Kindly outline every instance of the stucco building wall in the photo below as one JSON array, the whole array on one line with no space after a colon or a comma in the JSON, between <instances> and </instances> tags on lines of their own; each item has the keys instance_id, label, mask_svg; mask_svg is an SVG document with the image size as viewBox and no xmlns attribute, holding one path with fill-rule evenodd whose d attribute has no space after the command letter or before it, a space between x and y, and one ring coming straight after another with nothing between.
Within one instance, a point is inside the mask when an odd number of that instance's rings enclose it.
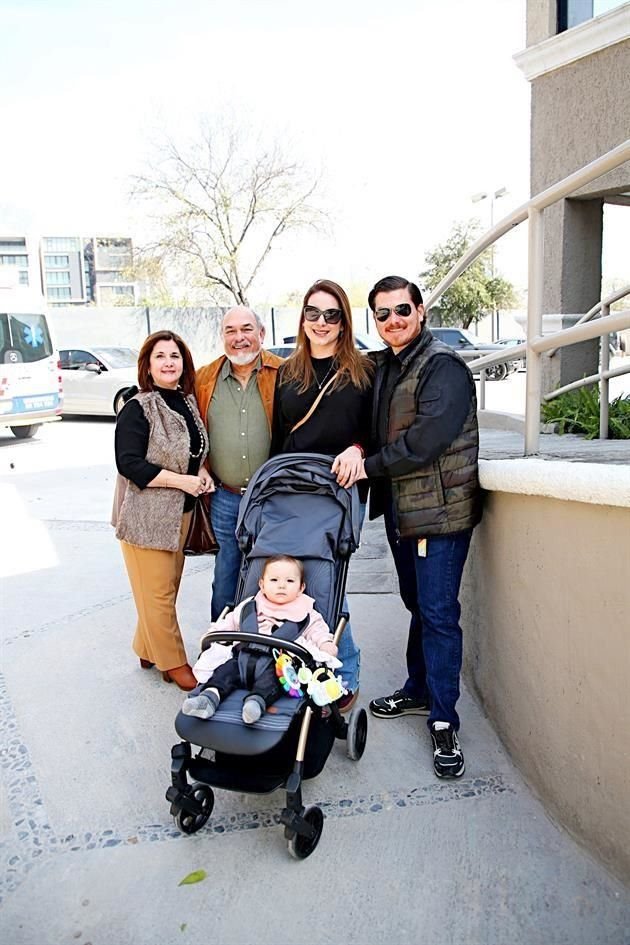
<instances>
[{"instance_id":1,"label":"stucco building wall","mask_svg":"<svg viewBox=\"0 0 630 945\"><path fill-rule=\"evenodd\" d=\"M489 492L483 521L476 530L462 586L462 623L465 635L465 672L516 763L550 810L578 839L586 844L625 881L630 881L630 706L628 683L630 676L630 509L529 495Z\"/></svg>"}]
</instances>

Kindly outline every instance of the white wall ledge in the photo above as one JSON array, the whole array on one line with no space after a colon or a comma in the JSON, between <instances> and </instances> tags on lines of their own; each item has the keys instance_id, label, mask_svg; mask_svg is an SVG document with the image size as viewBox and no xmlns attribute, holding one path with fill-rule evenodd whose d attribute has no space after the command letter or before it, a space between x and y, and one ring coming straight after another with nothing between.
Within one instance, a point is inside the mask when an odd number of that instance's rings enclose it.
<instances>
[{"instance_id":1,"label":"white wall ledge","mask_svg":"<svg viewBox=\"0 0 630 945\"><path fill-rule=\"evenodd\" d=\"M602 50L614 44L622 42L630 37L630 2L626 4L531 46L515 54L513 59L528 81Z\"/></svg>"},{"instance_id":2,"label":"white wall ledge","mask_svg":"<svg viewBox=\"0 0 630 945\"><path fill-rule=\"evenodd\" d=\"M479 460L480 482L483 488L490 491L542 496L562 500L617 507L630 508L630 469L626 466L564 461L546 460L532 457L520 459L502 460Z\"/></svg>"}]
</instances>

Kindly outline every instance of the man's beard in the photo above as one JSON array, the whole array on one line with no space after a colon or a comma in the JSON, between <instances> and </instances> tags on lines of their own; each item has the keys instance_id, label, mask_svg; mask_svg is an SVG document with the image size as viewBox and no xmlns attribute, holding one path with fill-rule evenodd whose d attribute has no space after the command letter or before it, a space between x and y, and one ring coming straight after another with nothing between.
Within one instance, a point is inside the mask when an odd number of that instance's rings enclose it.
<instances>
[{"instance_id":1,"label":"man's beard","mask_svg":"<svg viewBox=\"0 0 630 945\"><path fill-rule=\"evenodd\" d=\"M239 353L233 353L229 355L229 360L234 364L240 366L244 366L252 362L258 357L259 351L246 350Z\"/></svg>"}]
</instances>

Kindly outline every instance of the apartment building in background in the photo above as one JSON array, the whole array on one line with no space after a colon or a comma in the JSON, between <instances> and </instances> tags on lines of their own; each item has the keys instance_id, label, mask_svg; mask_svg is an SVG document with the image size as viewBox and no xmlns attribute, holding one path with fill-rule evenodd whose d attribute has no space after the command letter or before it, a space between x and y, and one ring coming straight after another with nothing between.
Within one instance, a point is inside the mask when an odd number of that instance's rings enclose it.
<instances>
[{"instance_id":1,"label":"apartment building in background","mask_svg":"<svg viewBox=\"0 0 630 945\"><path fill-rule=\"evenodd\" d=\"M50 306L74 306L89 305L106 306L135 304L137 297L137 284L128 276L133 260L133 246L131 238L116 236L98 236L90 237L58 235L34 239L27 236L0 236L0 266L11 266L17 270L19 284L40 289Z\"/></svg>"}]
</instances>

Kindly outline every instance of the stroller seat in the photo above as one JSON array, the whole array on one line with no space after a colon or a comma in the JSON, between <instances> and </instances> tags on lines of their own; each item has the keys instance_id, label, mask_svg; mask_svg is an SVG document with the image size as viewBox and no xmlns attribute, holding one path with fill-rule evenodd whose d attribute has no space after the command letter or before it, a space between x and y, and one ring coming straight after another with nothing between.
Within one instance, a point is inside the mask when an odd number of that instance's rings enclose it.
<instances>
[{"instance_id":1,"label":"stroller seat","mask_svg":"<svg viewBox=\"0 0 630 945\"><path fill-rule=\"evenodd\" d=\"M234 691L221 702L215 714L208 720L185 715L180 710L175 721L175 728L179 736L189 742L200 747L241 756L252 756L265 753L277 745L287 731L293 718L303 703L303 699L282 696L266 711L258 721L250 725L244 725L242 718L242 710L243 698L249 693L245 690L240 689Z\"/></svg>"}]
</instances>

